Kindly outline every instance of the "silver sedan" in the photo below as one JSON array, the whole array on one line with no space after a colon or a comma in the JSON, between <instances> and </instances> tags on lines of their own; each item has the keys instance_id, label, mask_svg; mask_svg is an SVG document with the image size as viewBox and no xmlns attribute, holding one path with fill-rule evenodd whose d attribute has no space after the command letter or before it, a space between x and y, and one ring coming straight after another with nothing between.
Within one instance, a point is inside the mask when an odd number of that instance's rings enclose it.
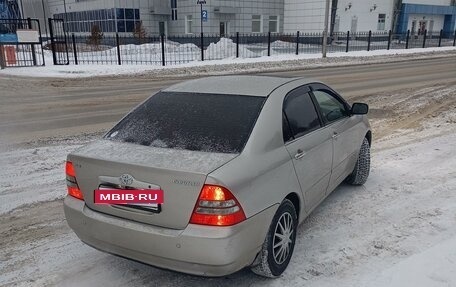
<instances>
[{"instance_id":1,"label":"silver sedan","mask_svg":"<svg viewBox=\"0 0 456 287\"><path fill-rule=\"evenodd\" d=\"M367 117L368 105L360 103L348 104L337 92L321 82L299 78L283 78L256 76L227 76L199 79L178 84L157 93L135 108L101 139L68 155L66 170L68 194L64 201L64 209L68 224L83 242L100 250L155 266L187 273L208 276L223 276L249 266L255 273L268 277L277 277L283 273L292 258L298 225L343 181L356 185L362 185L369 176L371 132ZM163 192L163 201L159 204L96 204L95 192L103 189L137 191L153 189Z\"/></svg>"}]
</instances>

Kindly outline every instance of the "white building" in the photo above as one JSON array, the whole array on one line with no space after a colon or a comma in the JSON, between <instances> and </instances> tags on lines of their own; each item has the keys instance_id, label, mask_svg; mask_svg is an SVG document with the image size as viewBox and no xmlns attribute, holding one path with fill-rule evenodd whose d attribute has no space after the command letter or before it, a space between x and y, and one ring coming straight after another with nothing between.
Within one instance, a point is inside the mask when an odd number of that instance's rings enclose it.
<instances>
[{"instance_id":1,"label":"white building","mask_svg":"<svg viewBox=\"0 0 456 287\"><path fill-rule=\"evenodd\" d=\"M24 16L42 20L41 26L45 27L43 22L46 17L55 17L66 18L68 31L78 33L89 33L93 25L98 25L103 32L131 33L140 21L149 35L168 34L197 34L201 32L201 9L196 0L18 0ZM419 34L427 30L439 31L443 29L446 34L454 33L456 18L456 0L330 0L330 32L368 32L384 32L392 30L405 34L409 29L413 33ZM326 0L207 0L203 8L208 18L203 24L204 33L212 34L255 33L295 33L299 31L303 33L320 33L324 30L325 8Z\"/></svg>"}]
</instances>

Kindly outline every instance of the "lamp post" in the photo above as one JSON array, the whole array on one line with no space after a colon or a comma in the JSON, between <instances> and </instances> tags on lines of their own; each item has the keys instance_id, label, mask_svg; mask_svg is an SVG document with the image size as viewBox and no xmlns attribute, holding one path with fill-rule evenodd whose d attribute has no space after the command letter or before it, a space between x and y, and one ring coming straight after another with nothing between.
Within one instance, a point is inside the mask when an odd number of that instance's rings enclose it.
<instances>
[{"instance_id":1,"label":"lamp post","mask_svg":"<svg viewBox=\"0 0 456 287\"><path fill-rule=\"evenodd\" d=\"M47 25L46 21L47 23L46 18L47 20L46 14L44 0L41 1L43 12L44 24L45 34L47 38L48 36Z\"/></svg>"},{"instance_id":2,"label":"lamp post","mask_svg":"<svg viewBox=\"0 0 456 287\"><path fill-rule=\"evenodd\" d=\"M200 5L200 13L201 29L201 33L203 33L203 4L206 4L206 0L197 0L197 4Z\"/></svg>"},{"instance_id":3,"label":"lamp post","mask_svg":"<svg viewBox=\"0 0 456 287\"><path fill-rule=\"evenodd\" d=\"M201 42L201 47L200 45L201 53L201 61L204 61L204 42L203 25L203 4L206 4L206 0L197 0L197 4L200 5L201 10L200 10L201 28L201 38L200 36Z\"/></svg>"},{"instance_id":4,"label":"lamp post","mask_svg":"<svg viewBox=\"0 0 456 287\"><path fill-rule=\"evenodd\" d=\"M323 58L326 58L327 52L327 46L328 28L329 15L330 5L330 0L326 0L325 17L324 29L323 36L322 54Z\"/></svg>"}]
</instances>

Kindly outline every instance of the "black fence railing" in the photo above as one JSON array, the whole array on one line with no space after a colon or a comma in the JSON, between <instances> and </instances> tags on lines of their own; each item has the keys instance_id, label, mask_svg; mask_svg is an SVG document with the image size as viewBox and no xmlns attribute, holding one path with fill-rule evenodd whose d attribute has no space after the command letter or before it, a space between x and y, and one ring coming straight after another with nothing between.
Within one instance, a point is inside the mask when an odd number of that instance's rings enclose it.
<instances>
[{"instance_id":1,"label":"black fence railing","mask_svg":"<svg viewBox=\"0 0 456 287\"><path fill-rule=\"evenodd\" d=\"M115 64L174 65L183 64L195 61L216 60L239 58L253 58L266 56L310 54L321 53L323 38L321 33L303 33L282 34L271 33L261 34L248 34L238 33L226 35L217 35L201 34L174 36L128 36L124 34L113 33L109 34L95 33L84 35L71 34L66 36L67 42L68 64ZM452 46L456 46L456 31L452 33L446 33L442 31L432 32L425 31L419 34L410 32L399 34L395 34L391 32L369 32L352 33L348 32L334 33L328 40L328 53L362 51L401 49ZM63 49L63 45L46 45L46 49Z\"/></svg>"}]
</instances>

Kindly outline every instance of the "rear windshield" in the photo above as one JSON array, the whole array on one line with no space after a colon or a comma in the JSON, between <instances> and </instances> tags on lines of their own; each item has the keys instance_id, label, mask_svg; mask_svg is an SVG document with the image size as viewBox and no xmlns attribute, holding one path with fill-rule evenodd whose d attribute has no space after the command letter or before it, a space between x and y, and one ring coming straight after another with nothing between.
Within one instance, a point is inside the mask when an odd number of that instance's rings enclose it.
<instances>
[{"instance_id":1,"label":"rear windshield","mask_svg":"<svg viewBox=\"0 0 456 287\"><path fill-rule=\"evenodd\" d=\"M249 137L265 99L261 97L215 94L180 93L176 92L160 92L153 96L129 114L106 135L108 139L155 147L179 149L208 152L229 153L240 153Z\"/></svg>"}]
</instances>

